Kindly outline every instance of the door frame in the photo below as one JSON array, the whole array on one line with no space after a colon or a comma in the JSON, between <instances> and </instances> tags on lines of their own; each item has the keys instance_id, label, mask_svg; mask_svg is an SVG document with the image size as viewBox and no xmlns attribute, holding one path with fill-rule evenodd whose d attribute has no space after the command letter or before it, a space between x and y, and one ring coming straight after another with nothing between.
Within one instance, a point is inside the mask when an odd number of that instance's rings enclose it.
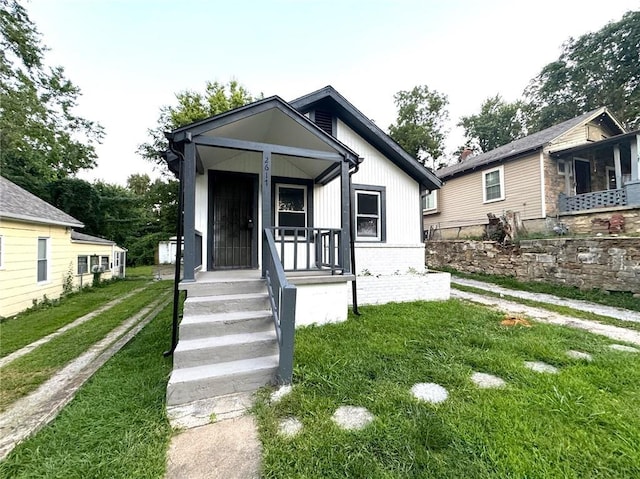
<instances>
[{"instance_id":1,"label":"door frame","mask_svg":"<svg viewBox=\"0 0 640 479\"><path fill-rule=\"evenodd\" d=\"M577 192L578 178L578 169L576 166L579 162L588 164L587 165L589 191L584 193L588 193L592 191L592 185L591 164L590 160L584 158L574 157L574 191L576 195L581 194Z\"/></svg>"},{"instance_id":2,"label":"door frame","mask_svg":"<svg viewBox=\"0 0 640 479\"><path fill-rule=\"evenodd\" d=\"M252 188L251 192L253 209L252 220L254 226L252 231L251 244L251 269L258 269L258 236L259 232L258 213L258 197L259 175L254 173L246 173L218 170L208 170L208 187L207 242L207 270L210 271L232 268L214 268L214 246L213 222L214 200L214 183L216 178L230 176L241 177L252 180Z\"/></svg>"}]
</instances>

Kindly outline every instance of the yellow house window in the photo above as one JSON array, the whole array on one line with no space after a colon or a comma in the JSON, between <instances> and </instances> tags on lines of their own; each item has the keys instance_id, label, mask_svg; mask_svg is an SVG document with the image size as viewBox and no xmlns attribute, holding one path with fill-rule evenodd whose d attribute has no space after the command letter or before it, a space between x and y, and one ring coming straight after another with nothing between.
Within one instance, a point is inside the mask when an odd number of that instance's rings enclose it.
<instances>
[{"instance_id":1,"label":"yellow house window","mask_svg":"<svg viewBox=\"0 0 640 479\"><path fill-rule=\"evenodd\" d=\"M37 282L43 282L48 280L49 254L49 238L38 238L37 257Z\"/></svg>"}]
</instances>

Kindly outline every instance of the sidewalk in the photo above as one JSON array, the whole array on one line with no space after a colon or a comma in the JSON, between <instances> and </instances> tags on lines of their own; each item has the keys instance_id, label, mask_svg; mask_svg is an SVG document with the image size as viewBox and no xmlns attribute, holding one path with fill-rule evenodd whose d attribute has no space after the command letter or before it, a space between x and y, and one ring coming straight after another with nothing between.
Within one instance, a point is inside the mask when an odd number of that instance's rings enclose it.
<instances>
[{"instance_id":1,"label":"sidewalk","mask_svg":"<svg viewBox=\"0 0 640 479\"><path fill-rule=\"evenodd\" d=\"M592 313L617 319L624 321L640 322L640 312L602 305L580 300L573 300L542 293L534 293L509 289L501 287L495 284L483 282L475 280L459 278L452 275L451 280L452 284L459 284L519 298L561 306L565 306L573 309Z\"/></svg>"}]
</instances>

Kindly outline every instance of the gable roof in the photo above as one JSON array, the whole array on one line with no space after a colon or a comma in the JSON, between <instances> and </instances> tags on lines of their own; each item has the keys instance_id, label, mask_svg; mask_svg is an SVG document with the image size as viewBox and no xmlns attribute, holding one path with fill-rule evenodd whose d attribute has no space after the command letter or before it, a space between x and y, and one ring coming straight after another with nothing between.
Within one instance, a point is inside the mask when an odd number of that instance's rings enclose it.
<instances>
[{"instance_id":1,"label":"gable roof","mask_svg":"<svg viewBox=\"0 0 640 479\"><path fill-rule=\"evenodd\" d=\"M457 176L487 165L519 156L540 149L560 136L581 125L587 123L605 113L624 134L624 129L609 113L606 107L601 107L527 136L471 158L462 162L436 170L436 175L441 179Z\"/></svg>"},{"instance_id":2,"label":"gable roof","mask_svg":"<svg viewBox=\"0 0 640 479\"><path fill-rule=\"evenodd\" d=\"M107 239L82 233L72 230L71 233L71 240L75 242L79 242L97 244L102 244L115 245L115 242Z\"/></svg>"},{"instance_id":3,"label":"gable roof","mask_svg":"<svg viewBox=\"0 0 640 479\"><path fill-rule=\"evenodd\" d=\"M441 187L441 181L430 170L426 168L404 150L389 136L374 123L336 91L331 85L325 87L289 102L291 106L302 113L306 113L319 107L332 112L345 121L345 123L411 177L429 190Z\"/></svg>"},{"instance_id":4,"label":"gable roof","mask_svg":"<svg viewBox=\"0 0 640 479\"><path fill-rule=\"evenodd\" d=\"M85 227L81 222L50 204L30 193L4 177L0 176L0 217L8 218L27 222L57 225L68 227Z\"/></svg>"}]
</instances>

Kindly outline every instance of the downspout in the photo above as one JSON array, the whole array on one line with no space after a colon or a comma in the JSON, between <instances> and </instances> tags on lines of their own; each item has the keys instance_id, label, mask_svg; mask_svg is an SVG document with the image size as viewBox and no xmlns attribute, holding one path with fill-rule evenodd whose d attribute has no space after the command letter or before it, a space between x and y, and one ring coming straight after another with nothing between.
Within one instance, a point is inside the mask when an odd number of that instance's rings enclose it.
<instances>
[{"instance_id":1,"label":"downspout","mask_svg":"<svg viewBox=\"0 0 640 479\"><path fill-rule=\"evenodd\" d=\"M178 339L179 317L178 308L179 310L179 297L180 293L178 287L180 279L180 268L182 244L183 226L183 171L184 157L182 153L174 149L172 141L169 141L169 150L179 158L179 172L178 170L179 183L177 226L176 251L174 275L173 307L172 336L171 348L162 355L166 357L172 355L177 347Z\"/></svg>"},{"instance_id":2,"label":"downspout","mask_svg":"<svg viewBox=\"0 0 640 479\"><path fill-rule=\"evenodd\" d=\"M350 206L349 217L350 223L349 227L350 229L350 253L352 269L352 273L354 276L352 283L352 299L353 313L358 316L361 314L358 309L356 276L355 249L355 239L353 211L353 200L352 175L359 171L359 164L356 164L355 169L349 172L349 188Z\"/></svg>"}]
</instances>

